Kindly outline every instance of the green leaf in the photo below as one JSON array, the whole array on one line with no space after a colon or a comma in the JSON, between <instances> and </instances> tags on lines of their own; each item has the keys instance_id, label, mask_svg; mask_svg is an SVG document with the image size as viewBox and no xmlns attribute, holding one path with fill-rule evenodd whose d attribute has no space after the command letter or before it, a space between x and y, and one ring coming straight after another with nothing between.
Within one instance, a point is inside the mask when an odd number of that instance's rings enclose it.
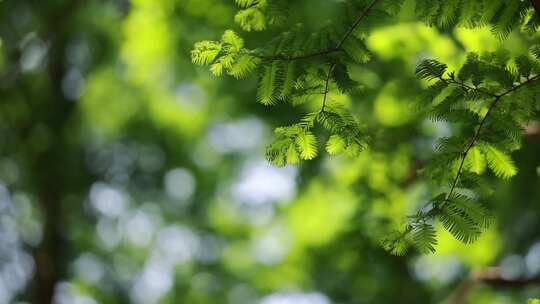
<instances>
[{"instance_id":1,"label":"green leaf","mask_svg":"<svg viewBox=\"0 0 540 304\"><path fill-rule=\"evenodd\" d=\"M436 237L436 233L434 228L431 224L423 223L415 227L413 231L413 243L418 250L422 253L435 253L435 247L437 243Z\"/></svg>"},{"instance_id":2,"label":"green leaf","mask_svg":"<svg viewBox=\"0 0 540 304\"><path fill-rule=\"evenodd\" d=\"M300 157L305 160L309 160L314 158L317 154L317 148L316 143L317 145L316 137L309 131L302 131L297 136L295 141L299 151L300 151Z\"/></svg>"},{"instance_id":3,"label":"green leaf","mask_svg":"<svg viewBox=\"0 0 540 304\"><path fill-rule=\"evenodd\" d=\"M478 85L481 83L484 76L482 72L480 62L477 54L473 53L468 53L466 61L461 68L458 74L457 78L464 82L470 79L474 85Z\"/></svg>"},{"instance_id":4,"label":"green leaf","mask_svg":"<svg viewBox=\"0 0 540 304\"><path fill-rule=\"evenodd\" d=\"M444 228L450 232L456 239L465 243L471 243L475 241L480 234L480 230L474 221L464 214L452 206L447 205L442 208L441 213L439 216Z\"/></svg>"},{"instance_id":5,"label":"green leaf","mask_svg":"<svg viewBox=\"0 0 540 304\"><path fill-rule=\"evenodd\" d=\"M486 157L489 168L493 171L495 175L501 178L506 179L510 178L517 174L517 169L511 157L501 151L494 146L486 143L478 145Z\"/></svg>"},{"instance_id":6,"label":"green leaf","mask_svg":"<svg viewBox=\"0 0 540 304\"><path fill-rule=\"evenodd\" d=\"M255 31L261 31L266 29L266 18L263 12L257 7L251 7L240 11L236 14L234 18L235 22L239 24L242 28L244 30L248 32Z\"/></svg>"},{"instance_id":7,"label":"green leaf","mask_svg":"<svg viewBox=\"0 0 540 304\"><path fill-rule=\"evenodd\" d=\"M300 159L295 144L291 143L288 148L287 151L286 159L287 163L291 164L295 164L299 163Z\"/></svg>"},{"instance_id":8,"label":"green leaf","mask_svg":"<svg viewBox=\"0 0 540 304\"><path fill-rule=\"evenodd\" d=\"M236 4L241 7L244 8L254 5L257 1L258 0L235 0Z\"/></svg>"},{"instance_id":9,"label":"green leaf","mask_svg":"<svg viewBox=\"0 0 540 304\"><path fill-rule=\"evenodd\" d=\"M219 60L223 67L230 70L235 62L237 53L229 53L220 57Z\"/></svg>"},{"instance_id":10,"label":"green leaf","mask_svg":"<svg viewBox=\"0 0 540 304\"><path fill-rule=\"evenodd\" d=\"M222 36L222 42L228 46L229 48L230 46L230 51L238 52L239 51L243 48L244 44L244 42L242 38L237 35L234 31L230 30L226 30Z\"/></svg>"},{"instance_id":11,"label":"green leaf","mask_svg":"<svg viewBox=\"0 0 540 304\"><path fill-rule=\"evenodd\" d=\"M242 54L236 61L229 70L229 74L238 79L246 78L258 65L260 63L260 59L256 57L246 54Z\"/></svg>"},{"instance_id":12,"label":"green leaf","mask_svg":"<svg viewBox=\"0 0 540 304\"><path fill-rule=\"evenodd\" d=\"M540 59L540 45L533 45L535 46L531 47L531 52L534 57L534 58L539 59Z\"/></svg>"},{"instance_id":13,"label":"green leaf","mask_svg":"<svg viewBox=\"0 0 540 304\"><path fill-rule=\"evenodd\" d=\"M531 63L528 57L526 56L518 56L515 60L516 65L521 76L525 77L529 77L531 73Z\"/></svg>"},{"instance_id":14,"label":"green leaf","mask_svg":"<svg viewBox=\"0 0 540 304\"><path fill-rule=\"evenodd\" d=\"M392 231L385 236L381 241L381 244L383 248L392 254L398 256L402 256L406 254L408 250L409 246L409 242L404 234L398 231Z\"/></svg>"},{"instance_id":15,"label":"green leaf","mask_svg":"<svg viewBox=\"0 0 540 304\"><path fill-rule=\"evenodd\" d=\"M346 155L347 155L351 157L357 157L362 152L364 148L364 144L354 143L348 145L345 151Z\"/></svg>"},{"instance_id":16,"label":"green leaf","mask_svg":"<svg viewBox=\"0 0 540 304\"><path fill-rule=\"evenodd\" d=\"M484 156L481 151L477 146L473 146L469 151L465 160L466 166L469 170L470 171L477 174L481 174L485 171L486 165L486 161Z\"/></svg>"},{"instance_id":17,"label":"green leaf","mask_svg":"<svg viewBox=\"0 0 540 304\"><path fill-rule=\"evenodd\" d=\"M492 214L487 210L487 208L480 203L473 200L465 196L461 195L455 195L449 199L453 208L457 211L466 216L474 222L478 227L483 229L488 228L492 224L494 219Z\"/></svg>"},{"instance_id":18,"label":"green leaf","mask_svg":"<svg viewBox=\"0 0 540 304\"><path fill-rule=\"evenodd\" d=\"M335 82L339 89L343 92L347 92L351 91L355 88L356 88L358 84L353 80L350 77L346 66L342 64L337 64L333 70L333 78Z\"/></svg>"},{"instance_id":19,"label":"green leaf","mask_svg":"<svg viewBox=\"0 0 540 304\"><path fill-rule=\"evenodd\" d=\"M222 75L223 71L223 64L220 62L216 62L210 66L210 70L213 75L218 76L218 77Z\"/></svg>"},{"instance_id":20,"label":"green leaf","mask_svg":"<svg viewBox=\"0 0 540 304\"><path fill-rule=\"evenodd\" d=\"M343 152L346 146L346 143L344 139L338 135L333 134L335 135L331 135L326 145L326 151L330 154L337 154Z\"/></svg>"},{"instance_id":21,"label":"green leaf","mask_svg":"<svg viewBox=\"0 0 540 304\"><path fill-rule=\"evenodd\" d=\"M284 100L288 98L291 94L294 88L296 77L296 72L295 65L293 62L287 63L288 62L284 63L285 67L284 68L284 73L283 81L280 92L279 97L280 99Z\"/></svg>"},{"instance_id":22,"label":"green leaf","mask_svg":"<svg viewBox=\"0 0 540 304\"><path fill-rule=\"evenodd\" d=\"M355 61L359 63L364 63L370 60L371 56L371 55L367 49L362 41L354 37L351 37L344 43L343 48L348 55Z\"/></svg>"},{"instance_id":23,"label":"green leaf","mask_svg":"<svg viewBox=\"0 0 540 304\"><path fill-rule=\"evenodd\" d=\"M273 63L265 68L261 79L259 85L257 97L259 102L265 105L273 105L277 103L278 99L278 94L276 94L277 89L276 86L279 77L278 74L278 63Z\"/></svg>"},{"instance_id":24,"label":"green leaf","mask_svg":"<svg viewBox=\"0 0 540 304\"><path fill-rule=\"evenodd\" d=\"M213 41L202 41L195 43L194 48L191 52L191 56L192 62L198 65L207 65L213 62L221 51L222 47L220 43Z\"/></svg>"},{"instance_id":25,"label":"green leaf","mask_svg":"<svg viewBox=\"0 0 540 304\"><path fill-rule=\"evenodd\" d=\"M430 80L441 77L443 76L447 68L446 65L435 60L428 59L421 62L417 67L415 72L418 77L422 79Z\"/></svg>"}]
</instances>

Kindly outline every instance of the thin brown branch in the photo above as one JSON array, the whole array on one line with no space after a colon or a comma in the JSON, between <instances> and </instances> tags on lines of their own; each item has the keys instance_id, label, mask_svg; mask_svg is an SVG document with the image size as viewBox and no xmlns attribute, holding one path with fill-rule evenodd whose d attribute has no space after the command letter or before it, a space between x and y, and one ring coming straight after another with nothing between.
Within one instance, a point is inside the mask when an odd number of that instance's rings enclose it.
<instances>
[{"instance_id":1,"label":"thin brown branch","mask_svg":"<svg viewBox=\"0 0 540 304\"><path fill-rule=\"evenodd\" d=\"M412 165L408 172L408 173L401 183L401 186L406 188L416 182L419 177L419 170L425 166L424 161L416 160ZM522 125L523 131L523 136L529 137L533 137L540 136L540 122L534 121L529 123Z\"/></svg>"},{"instance_id":2,"label":"thin brown branch","mask_svg":"<svg viewBox=\"0 0 540 304\"><path fill-rule=\"evenodd\" d=\"M304 55L296 56L290 56L282 54L264 58L263 59L271 61L278 60L290 61L308 59L321 56L326 56L333 53L343 51L342 48L344 44L354 31L360 23L369 13L379 0L373 0L358 16L340 40L336 46L336 47L314 53ZM332 72L335 67L335 62L329 68L325 82L325 86L322 106L321 108L321 112L324 112L326 105L327 97L329 90L329 85L331 77Z\"/></svg>"},{"instance_id":3,"label":"thin brown branch","mask_svg":"<svg viewBox=\"0 0 540 304\"><path fill-rule=\"evenodd\" d=\"M375 0L371 2L371 3L365 10L360 14L349 28L347 32L344 35L338 44L336 48L340 49L356 28L360 23L369 13L379 0Z\"/></svg>"},{"instance_id":4,"label":"thin brown branch","mask_svg":"<svg viewBox=\"0 0 540 304\"><path fill-rule=\"evenodd\" d=\"M272 61L280 60L285 61L303 60L318 57L325 57L329 55L334 53L343 51L342 47L347 40L358 26L362 20L366 17L373 8L380 0L373 0L358 16L345 33L336 46L328 49L308 54L296 56L291 56L284 54L280 54L272 56L265 57L261 57L263 60Z\"/></svg>"},{"instance_id":5,"label":"thin brown branch","mask_svg":"<svg viewBox=\"0 0 540 304\"><path fill-rule=\"evenodd\" d=\"M516 86L513 87L503 93L498 95L498 96L503 97L517 90L526 85L539 79L540 79L540 74L533 77L529 78L525 81Z\"/></svg>"},{"instance_id":6,"label":"thin brown branch","mask_svg":"<svg viewBox=\"0 0 540 304\"><path fill-rule=\"evenodd\" d=\"M540 75L537 75L517 85L500 94L496 95L494 101L490 105L486 113L480 122L478 127L471 140L462 153L462 155L458 171L453 181L451 188L446 197L445 202L449 200L454 192L462 173L464 163L469 152L475 144L479 138L483 128L488 118L496 106L503 97L511 93L536 80L540 79Z\"/></svg>"},{"instance_id":7,"label":"thin brown branch","mask_svg":"<svg viewBox=\"0 0 540 304\"><path fill-rule=\"evenodd\" d=\"M264 60L271 61L275 61L279 60L284 61L289 61L302 60L309 59L317 57L323 57L328 55L334 53L342 51L341 49L332 48L330 49L304 55L295 56L291 56L284 54L280 54L272 56L267 57L263 57Z\"/></svg>"},{"instance_id":8,"label":"thin brown branch","mask_svg":"<svg viewBox=\"0 0 540 304\"><path fill-rule=\"evenodd\" d=\"M442 76L438 78L447 84L454 84L460 87L465 91L476 91L489 96L496 97L497 95L488 91L486 91L482 89L468 85L461 81L458 81L453 78L443 78Z\"/></svg>"},{"instance_id":9,"label":"thin brown branch","mask_svg":"<svg viewBox=\"0 0 540 304\"><path fill-rule=\"evenodd\" d=\"M458 171L452 185L450 190L446 197L446 201L448 201L453 193L456 187L462 172L463 166L466 158L470 150L474 145L478 139L485 123L490 114L497 104L501 99L501 96L497 96L488 109L488 110L482 119L476 131L471 140L464 151L462 152L462 156Z\"/></svg>"},{"instance_id":10,"label":"thin brown branch","mask_svg":"<svg viewBox=\"0 0 540 304\"><path fill-rule=\"evenodd\" d=\"M332 72L335 66L335 64L332 64L329 68L328 72L327 73L327 77L325 83L325 88L324 93L322 106L320 112L324 112L325 110L327 97L329 90L329 86L331 75Z\"/></svg>"}]
</instances>

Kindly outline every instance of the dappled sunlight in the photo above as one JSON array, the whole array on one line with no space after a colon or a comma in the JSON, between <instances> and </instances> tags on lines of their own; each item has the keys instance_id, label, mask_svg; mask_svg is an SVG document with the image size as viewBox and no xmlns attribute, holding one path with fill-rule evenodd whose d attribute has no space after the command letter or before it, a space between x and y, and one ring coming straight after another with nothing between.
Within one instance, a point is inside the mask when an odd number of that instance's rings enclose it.
<instances>
[{"instance_id":1,"label":"dappled sunlight","mask_svg":"<svg viewBox=\"0 0 540 304\"><path fill-rule=\"evenodd\" d=\"M11 194L9 190L0 182L0 242L3 246L0 246L0 303L7 303L12 302L16 295L21 292L32 278L35 272L35 262L31 255L24 249L25 245L36 246L41 241L42 235L41 224L33 203L22 193Z\"/></svg>"},{"instance_id":2,"label":"dappled sunlight","mask_svg":"<svg viewBox=\"0 0 540 304\"><path fill-rule=\"evenodd\" d=\"M265 161L246 162L241 170L238 182L233 185L232 190L233 197L238 201L245 204L253 204L258 205L277 202L287 202L295 196L295 186L296 168L292 167L277 168L269 164Z\"/></svg>"},{"instance_id":3,"label":"dappled sunlight","mask_svg":"<svg viewBox=\"0 0 540 304\"><path fill-rule=\"evenodd\" d=\"M395 83L388 83L381 91L381 92L375 101L374 112L375 117L379 120L382 125L391 126L397 126L402 125L410 121L413 116L409 105L410 101L405 100L399 92L397 91L398 87Z\"/></svg>"},{"instance_id":4,"label":"dappled sunlight","mask_svg":"<svg viewBox=\"0 0 540 304\"><path fill-rule=\"evenodd\" d=\"M322 294L318 293L279 293L277 294L273 294L265 297L258 303L263 304L322 304L329 304L330 302L326 296Z\"/></svg>"},{"instance_id":5,"label":"dappled sunlight","mask_svg":"<svg viewBox=\"0 0 540 304\"><path fill-rule=\"evenodd\" d=\"M525 258L526 266L527 266L527 270L530 275L537 275L540 271L540 243L536 243L532 246L531 246Z\"/></svg>"},{"instance_id":6,"label":"dappled sunlight","mask_svg":"<svg viewBox=\"0 0 540 304\"><path fill-rule=\"evenodd\" d=\"M346 229L348 221L353 215L356 207L355 198L351 193L326 189L321 182L311 185L305 196L294 202L287 211L287 222L294 241L295 248L301 250L305 246L322 245L330 241L340 232Z\"/></svg>"},{"instance_id":7,"label":"dappled sunlight","mask_svg":"<svg viewBox=\"0 0 540 304\"><path fill-rule=\"evenodd\" d=\"M186 169L182 168L175 168L168 171L165 175L164 180L165 190L171 198L184 204L191 199L196 189L196 181L192 173Z\"/></svg>"},{"instance_id":8,"label":"dappled sunlight","mask_svg":"<svg viewBox=\"0 0 540 304\"><path fill-rule=\"evenodd\" d=\"M451 282L457 278L462 270L462 267L459 258L454 256L437 256L434 255L430 256L420 256L414 263L413 269L415 277L420 280L429 282L431 284L446 284Z\"/></svg>"},{"instance_id":9,"label":"dappled sunlight","mask_svg":"<svg viewBox=\"0 0 540 304\"><path fill-rule=\"evenodd\" d=\"M491 228L481 235L479 239L472 244L466 245L456 240L446 231L441 227L437 230L441 239L437 248L437 255L444 256L449 255L454 256L458 256L462 262L466 263L471 268L492 265L498 256L502 246L500 239L500 236L496 228Z\"/></svg>"},{"instance_id":10,"label":"dappled sunlight","mask_svg":"<svg viewBox=\"0 0 540 304\"><path fill-rule=\"evenodd\" d=\"M245 118L240 120L228 122L216 123L211 126L207 137L210 146L219 153L247 152L251 152L259 148L264 144L263 139L267 132L267 128L258 118Z\"/></svg>"},{"instance_id":11,"label":"dappled sunlight","mask_svg":"<svg viewBox=\"0 0 540 304\"><path fill-rule=\"evenodd\" d=\"M459 57L462 56L454 42L448 37L440 33L435 29L419 23L404 23L402 24L384 27L373 32L367 41L370 48L380 56L388 58L396 57L404 59L411 69L422 59L433 57L448 63L456 63L460 61ZM425 43L429 41L432 43Z\"/></svg>"}]
</instances>

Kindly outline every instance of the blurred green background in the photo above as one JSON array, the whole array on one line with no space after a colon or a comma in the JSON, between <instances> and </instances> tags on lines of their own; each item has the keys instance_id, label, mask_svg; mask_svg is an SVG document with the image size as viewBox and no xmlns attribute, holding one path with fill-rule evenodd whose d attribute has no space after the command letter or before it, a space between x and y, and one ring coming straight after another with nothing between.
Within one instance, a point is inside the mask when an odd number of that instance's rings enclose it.
<instances>
[{"instance_id":1,"label":"blurred green background","mask_svg":"<svg viewBox=\"0 0 540 304\"><path fill-rule=\"evenodd\" d=\"M379 245L381 227L396 226L430 198L428 186L415 172L430 158L437 138L452 133L451 126L422 119L410 105L422 90L422 84L414 78L414 67L421 59L436 58L454 69L464 62L467 51L506 51L519 56L540 39L515 32L501 42L488 28L440 30L423 25L413 18L414 1L407 1L395 22L378 25L367 40L374 60L351 70L351 76L366 85L360 93L333 97L351 106L356 116L377 134L377 141L357 158L319 156L316 160L282 168L271 166L264 159L264 146L271 140L273 128L295 121L305 110L285 105L269 108L255 102L256 76L240 82L230 78L213 78L207 70L192 65L188 54L197 40L218 39L226 28L240 31L233 19L237 9L232 0L1 0L0 7L0 303L215 303L250 304L418 303L526 303L527 298L540 296L540 288L531 284L500 286L474 281L474 273L494 272L506 281L530 280L540 275L540 132L536 124L526 131L523 149L513 155L521 172L508 183L492 179L493 193L487 204L496 215L497 224L472 245L463 245L441 230L436 255L389 256ZM313 32L343 15L340 0L296 0L291 4L290 23L302 22ZM242 34L250 46L262 45L279 30Z\"/></svg>"}]
</instances>

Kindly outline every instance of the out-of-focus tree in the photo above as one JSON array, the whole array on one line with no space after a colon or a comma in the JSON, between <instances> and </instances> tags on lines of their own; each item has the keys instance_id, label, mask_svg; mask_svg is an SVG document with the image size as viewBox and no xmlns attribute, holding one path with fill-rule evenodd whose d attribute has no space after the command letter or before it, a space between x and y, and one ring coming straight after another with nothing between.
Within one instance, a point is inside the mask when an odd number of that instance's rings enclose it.
<instances>
[{"instance_id":1,"label":"out-of-focus tree","mask_svg":"<svg viewBox=\"0 0 540 304\"><path fill-rule=\"evenodd\" d=\"M287 31L311 38L311 33L324 33L333 42L332 30L348 33L349 20L365 11L368 1L305 1L125 0L73 0L33 1L1 0L0 5L0 265L0 303L317 303L522 303L538 295L537 278L540 273L539 167L538 113L524 126L522 146L512 156L518 173L507 182L487 173L482 176L481 198L496 220L473 244L462 244L439 224L434 223L435 254L425 255L413 249L403 256L391 256L379 245L387 230L407 226L406 218L431 200L442 180L424 178L420 171L434 158L434 146L441 137L472 135L470 125L431 119L415 107L427 86L415 76L415 68L423 59L435 59L445 64L448 71L459 71L467 59L467 52L509 54L506 58L518 58L539 41L533 5L525 0L506 5L501 0L482 8L496 10L484 27L461 27L456 18L461 12L444 3L464 5L469 1L383 1L350 32L359 45L339 45L331 61L350 56L357 61L334 65L330 79L326 57L307 58L294 73L308 72L304 83L330 84L324 91L293 101L297 107L277 102L301 87L261 90L257 74L246 75L252 67L263 66L263 79L273 77L265 55L287 62L289 56L307 56L309 49L282 42L296 54L274 52L264 45L279 47L274 39ZM305 113L318 112L325 99L341 118L347 134L315 125L311 131L319 136L320 148L333 152L349 149L351 153L334 156L322 154L310 161L278 168L264 160L265 147L272 142L272 129L297 122ZM197 41L220 38L227 47L211 59L215 76L191 63L191 52ZM288 162L314 158L311 134L302 134L301 147L285 157ZM488 154L486 164L466 166L467 172L490 166ZM421 73L431 78L435 65L425 65ZM490 103L481 103L473 111L482 116ZM346 134L369 135L357 141L347 139ZM228 65L225 57L231 50L239 52ZM486 85L500 95L499 82ZM350 142L366 148L357 154ZM321 144L331 134L332 145ZM235 67L240 59L248 69ZM256 101L275 104L265 107ZM438 9L428 13L429 4Z\"/></svg>"}]
</instances>

